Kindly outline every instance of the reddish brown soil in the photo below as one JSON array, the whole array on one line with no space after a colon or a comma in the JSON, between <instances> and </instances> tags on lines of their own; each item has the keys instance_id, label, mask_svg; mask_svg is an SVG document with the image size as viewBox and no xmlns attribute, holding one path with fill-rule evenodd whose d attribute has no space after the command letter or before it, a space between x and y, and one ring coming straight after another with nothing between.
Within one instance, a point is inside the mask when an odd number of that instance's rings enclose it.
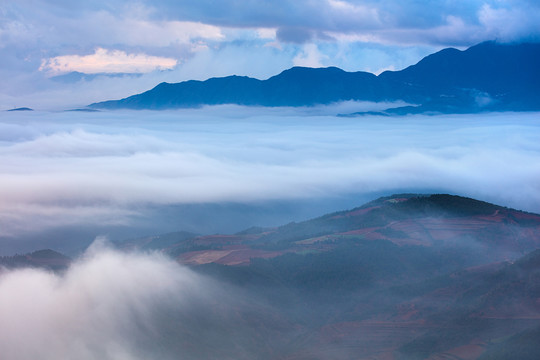
<instances>
[{"instance_id":1,"label":"reddish brown soil","mask_svg":"<svg viewBox=\"0 0 540 360\"><path fill-rule=\"evenodd\" d=\"M213 235L201 236L193 239L193 243L199 245L221 245L240 244L246 241L250 241L260 236L256 235L223 235Z\"/></svg>"},{"instance_id":2,"label":"reddish brown soil","mask_svg":"<svg viewBox=\"0 0 540 360\"><path fill-rule=\"evenodd\" d=\"M219 250L210 250L194 251L181 254L177 259L181 264L198 265L212 263L216 263L224 265L245 265L249 264L251 258L272 258L284 254L284 251L267 251L255 249L252 249L245 245L238 245L234 246L230 246Z\"/></svg>"},{"instance_id":3,"label":"reddish brown soil","mask_svg":"<svg viewBox=\"0 0 540 360\"><path fill-rule=\"evenodd\" d=\"M503 209L496 211L490 215L448 218L423 218L392 222L382 227L370 227L305 239L292 243L289 249L282 251L269 251L250 249L249 244L264 234L230 235L216 235L200 236L189 241L194 245L219 247L219 249L196 251L183 254L178 258L180 262L188 264L202 264L213 262L228 265L242 265L249 264L251 258L269 258L281 255L286 252L299 252L315 250L327 250L330 246L328 240L338 240L344 236L357 236L365 240L388 240L400 246L407 245L431 246L437 244L454 245L464 241L479 241L523 252L536 248L540 248L540 216L516 211ZM359 216L379 207L372 207L353 211L337 217ZM514 218L531 222L528 226L514 227L507 225L515 222ZM394 230L405 234L405 236L393 236L385 235L384 228ZM398 201L404 201L407 199L392 199Z\"/></svg>"}]
</instances>

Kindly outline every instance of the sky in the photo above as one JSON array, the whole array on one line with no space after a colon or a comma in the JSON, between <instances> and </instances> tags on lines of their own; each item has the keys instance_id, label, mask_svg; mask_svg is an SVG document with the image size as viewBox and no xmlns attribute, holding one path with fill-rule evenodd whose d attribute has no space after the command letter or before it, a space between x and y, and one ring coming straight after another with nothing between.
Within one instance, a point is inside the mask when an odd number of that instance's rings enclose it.
<instances>
[{"instance_id":1,"label":"sky","mask_svg":"<svg viewBox=\"0 0 540 360\"><path fill-rule=\"evenodd\" d=\"M395 0L376 1L366 0L253 0L247 1L225 0L134 1L116 0L82 2L65 0L1 0L0 9L0 108L29 107L40 110L58 110L83 106L93 102L124 97L147 90L164 81L175 82L236 74L265 79L293 66L337 66L348 71L369 71L377 74L384 70L398 70L415 63L425 56L446 47L464 48L488 40L504 42L540 41L540 3L534 0L443 0L439 1Z\"/></svg>"}]
</instances>

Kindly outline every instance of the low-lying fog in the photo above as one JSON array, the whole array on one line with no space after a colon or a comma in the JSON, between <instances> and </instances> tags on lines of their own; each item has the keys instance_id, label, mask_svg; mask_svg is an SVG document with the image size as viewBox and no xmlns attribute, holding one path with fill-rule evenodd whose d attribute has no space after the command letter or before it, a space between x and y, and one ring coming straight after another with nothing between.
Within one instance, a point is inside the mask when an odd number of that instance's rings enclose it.
<instances>
[{"instance_id":1,"label":"low-lying fog","mask_svg":"<svg viewBox=\"0 0 540 360\"><path fill-rule=\"evenodd\" d=\"M347 118L333 115L369 108L369 104L346 103L340 106L295 109L285 108L264 109L229 106L157 112L141 111L87 112L4 112L0 117L0 230L5 252L24 250L25 240L34 250L37 239L53 238L60 243L67 237L92 239L103 232L113 236L136 236L180 230L208 233L236 231L252 225L275 225L359 205L378 196L401 192L441 192L459 194L529 211L540 212L540 113L496 113L490 114L392 117L370 116ZM139 229L131 232L115 233L118 229Z\"/></svg>"},{"instance_id":2,"label":"low-lying fog","mask_svg":"<svg viewBox=\"0 0 540 360\"><path fill-rule=\"evenodd\" d=\"M248 325L240 322L233 316L229 320L228 313L250 316L249 303L231 288L226 290L215 282L157 254L124 254L110 250L100 239L62 275L35 269L0 271L0 344L2 359L19 360L41 359L46 360L69 359L87 360L190 359L253 359L257 353L249 346L250 334Z\"/></svg>"}]
</instances>

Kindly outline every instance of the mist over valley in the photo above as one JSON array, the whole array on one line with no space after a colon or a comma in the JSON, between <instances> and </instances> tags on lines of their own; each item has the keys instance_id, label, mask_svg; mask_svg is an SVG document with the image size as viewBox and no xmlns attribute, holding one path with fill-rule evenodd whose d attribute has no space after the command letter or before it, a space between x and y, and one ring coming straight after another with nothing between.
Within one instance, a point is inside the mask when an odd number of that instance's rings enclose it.
<instances>
[{"instance_id":1,"label":"mist over valley","mask_svg":"<svg viewBox=\"0 0 540 360\"><path fill-rule=\"evenodd\" d=\"M82 113L12 112L4 114L0 122L2 142L0 223L5 255L36 250L39 243L71 254L84 249L96 236L110 234L112 240L183 230L203 234L236 232L251 226L274 226L356 206L380 196L401 192L450 193L468 196L529 211L540 212L538 122L536 113L499 113L466 115L343 118L334 116L343 110L375 108L367 103L345 103L340 106L312 108L260 108L225 106L166 112L112 112Z\"/></svg>"}]
</instances>

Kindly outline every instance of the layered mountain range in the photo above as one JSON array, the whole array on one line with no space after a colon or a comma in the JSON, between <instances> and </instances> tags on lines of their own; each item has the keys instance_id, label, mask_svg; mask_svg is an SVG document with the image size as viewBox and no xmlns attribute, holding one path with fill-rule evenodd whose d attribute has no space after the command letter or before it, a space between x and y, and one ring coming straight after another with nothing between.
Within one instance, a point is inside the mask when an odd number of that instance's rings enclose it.
<instances>
[{"instance_id":1,"label":"layered mountain range","mask_svg":"<svg viewBox=\"0 0 540 360\"><path fill-rule=\"evenodd\" d=\"M204 309L192 316L168 314L155 339L161 344L175 348L189 359L216 358L247 359L256 354L261 359L392 359L401 360L424 359L539 359L540 354L540 216L468 198L443 194L429 195L401 194L375 200L357 208L325 215L308 221L294 222L275 228L250 228L235 234L196 235L185 231L129 240L116 244L121 251L156 251L166 254L232 292L243 295L231 304L217 300L213 309ZM42 266L55 269L60 265L69 266L69 261L57 253L46 251L23 256L0 259L5 266L21 266L25 260L28 266Z\"/></svg>"},{"instance_id":2,"label":"layered mountain range","mask_svg":"<svg viewBox=\"0 0 540 360\"><path fill-rule=\"evenodd\" d=\"M243 76L231 76L200 81L187 81L179 83L161 83L149 91L122 99L90 104L91 109L152 109L156 110L226 104L234 104L252 106L308 106L353 100L378 102L389 101L403 101L412 105L385 110L382 114L433 113L470 113L484 111L519 111L540 110L540 43L504 44L485 42L463 51L452 48L445 49L426 57L416 64L399 71L386 71L377 76L367 72L347 72L335 67L323 68L294 67L266 80L260 80Z\"/></svg>"}]
</instances>

